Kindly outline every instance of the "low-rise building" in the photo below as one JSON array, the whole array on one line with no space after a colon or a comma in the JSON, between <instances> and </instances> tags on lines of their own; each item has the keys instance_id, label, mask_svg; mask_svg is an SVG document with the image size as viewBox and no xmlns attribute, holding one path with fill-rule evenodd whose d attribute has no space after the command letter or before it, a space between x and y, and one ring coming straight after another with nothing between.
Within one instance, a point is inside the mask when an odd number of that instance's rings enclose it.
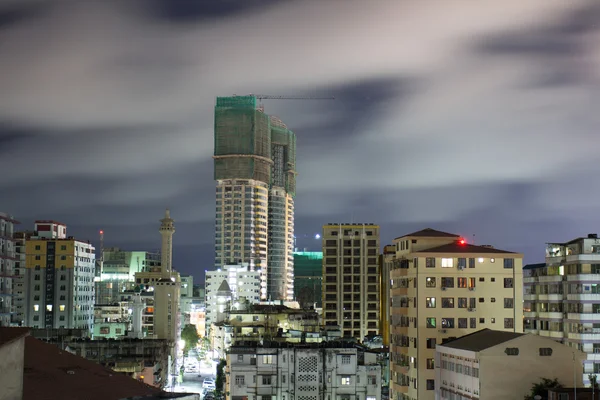
<instances>
[{"instance_id":1,"label":"low-rise building","mask_svg":"<svg viewBox=\"0 0 600 400\"><path fill-rule=\"evenodd\" d=\"M377 400L381 399L381 368L377 361L377 355L369 352L361 346L353 345L346 342L313 344L281 344L274 342L267 342L261 347L256 341L233 346L227 355L226 380L226 400L289 400L344 399Z\"/></svg>"},{"instance_id":2,"label":"low-rise building","mask_svg":"<svg viewBox=\"0 0 600 400\"><path fill-rule=\"evenodd\" d=\"M582 375L576 372L582 370L585 353L557 342L551 339L535 335L512 332L483 329L436 346L435 359L423 367L436 370L435 395L436 400L465 398L490 400L521 399L530 392L533 384L540 382L542 378L557 379L563 384L571 383L578 387L583 387Z\"/></svg>"},{"instance_id":3,"label":"low-rise building","mask_svg":"<svg viewBox=\"0 0 600 400\"><path fill-rule=\"evenodd\" d=\"M18 259L15 252L16 250L14 235L14 225L19 223L11 215L0 212L0 327L7 327L13 324L12 317L15 311L15 305L13 300L15 295L14 290L16 282L15 269L15 263Z\"/></svg>"}]
</instances>

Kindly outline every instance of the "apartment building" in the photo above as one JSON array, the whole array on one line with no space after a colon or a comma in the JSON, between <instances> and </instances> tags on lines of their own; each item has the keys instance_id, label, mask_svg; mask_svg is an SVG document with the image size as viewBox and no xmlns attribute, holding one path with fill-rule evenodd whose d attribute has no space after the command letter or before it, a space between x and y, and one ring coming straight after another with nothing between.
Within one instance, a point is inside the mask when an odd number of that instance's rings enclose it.
<instances>
[{"instance_id":1,"label":"apartment building","mask_svg":"<svg viewBox=\"0 0 600 400\"><path fill-rule=\"evenodd\" d=\"M341 327L344 337L353 337L361 341L366 336L375 336L380 334L380 307L379 226L374 224L332 224L323 225L322 239L323 253L323 325L337 325Z\"/></svg>"},{"instance_id":2,"label":"apartment building","mask_svg":"<svg viewBox=\"0 0 600 400\"><path fill-rule=\"evenodd\" d=\"M9 327L12 323L12 316L15 312L14 295L16 282L15 269L15 262L18 261L15 254L16 249L14 235L14 225L19 223L11 215L4 213L0 213L0 327Z\"/></svg>"},{"instance_id":3,"label":"apartment building","mask_svg":"<svg viewBox=\"0 0 600 400\"><path fill-rule=\"evenodd\" d=\"M391 337L390 356L391 374L390 397L394 400L429 400L434 398L435 382L435 347L443 341L462 336L484 328L513 332L522 332L522 254L496 249L491 246L476 246L468 243L458 235L439 231L429 228L396 238L393 242L396 252L391 273Z\"/></svg>"},{"instance_id":4,"label":"apartment building","mask_svg":"<svg viewBox=\"0 0 600 400\"><path fill-rule=\"evenodd\" d=\"M528 265L523 268L525 332L555 339L588 354L582 374L584 383L589 384L588 374L600 374L600 240L596 234L590 234L585 237L577 238L565 243L548 243L546 247L546 263Z\"/></svg>"},{"instance_id":5,"label":"apartment building","mask_svg":"<svg viewBox=\"0 0 600 400\"><path fill-rule=\"evenodd\" d=\"M67 235L67 225L54 221L40 220L35 222L35 235L26 241L26 273L25 278L26 292L24 309L25 325L34 328L78 328L92 331L94 320L95 289L94 285L95 265L95 247L88 241L81 241Z\"/></svg>"},{"instance_id":6,"label":"apartment building","mask_svg":"<svg viewBox=\"0 0 600 400\"><path fill-rule=\"evenodd\" d=\"M485 329L437 345L435 354L436 378L435 400L481 399L490 400L522 399L531 392L531 387L543 378L552 379L557 378L562 385L582 386L581 374L576 374L577 381L573 382L575 370L581 370L585 354L578 350L570 348L551 339L535 335Z\"/></svg>"},{"instance_id":7,"label":"apartment building","mask_svg":"<svg viewBox=\"0 0 600 400\"><path fill-rule=\"evenodd\" d=\"M225 265L221 268L215 271L206 271L205 278L206 326L209 327L213 323L218 322L217 314L224 312L225 304L219 304L218 299L220 290L222 293L226 289L230 290L231 294L229 295L234 302L244 299L250 303L259 303L261 299L261 293L266 290L267 282L266 274L261 270L255 270L248 264L241 265ZM223 281L227 282L227 288L222 286Z\"/></svg>"},{"instance_id":8,"label":"apartment building","mask_svg":"<svg viewBox=\"0 0 600 400\"><path fill-rule=\"evenodd\" d=\"M383 252L380 256L380 297L381 305L380 322L382 342L383 346L389 346L391 337L390 332L390 311L391 307L390 286L391 280L390 273L393 268L393 262L396 253L394 245L385 245L383 251Z\"/></svg>"},{"instance_id":9,"label":"apartment building","mask_svg":"<svg viewBox=\"0 0 600 400\"><path fill-rule=\"evenodd\" d=\"M226 379L226 400L293 400L340 399L377 400L381 399L381 367L377 362L377 355L347 343L297 344L296 345L272 343L260 346L254 342L249 345L241 345L232 347L227 356Z\"/></svg>"}]
</instances>

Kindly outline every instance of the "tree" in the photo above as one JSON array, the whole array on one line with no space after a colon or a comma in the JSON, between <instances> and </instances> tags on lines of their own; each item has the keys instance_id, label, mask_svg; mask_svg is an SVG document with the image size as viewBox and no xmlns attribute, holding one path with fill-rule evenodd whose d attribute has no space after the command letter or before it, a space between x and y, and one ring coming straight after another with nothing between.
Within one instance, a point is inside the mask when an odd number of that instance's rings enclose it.
<instances>
[{"instance_id":1,"label":"tree","mask_svg":"<svg viewBox=\"0 0 600 400\"><path fill-rule=\"evenodd\" d=\"M523 400L534 400L534 397L538 395L544 400L548 400L548 390L553 389L562 388L563 386L558 380L557 378L552 379L542 378L541 381L532 385L531 392L530 394L525 396Z\"/></svg>"},{"instance_id":2,"label":"tree","mask_svg":"<svg viewBox=\"0 0 600 400\"><path fill-rule=\"evenodd\" d=\"M197 332L196 326L191 324L187 324L183 329L181 333L181 337L185 343L183 351L184 357L189 351L197 346L200 338Z\"/></svg>"},{"instance_id":3,"label":"tree","mask_svg":"<svg viewBox=\"0 0 600 400\"><path fill-rule=\"evenodd\" d=\"M223 387L225 379L225 374L224 369L226 365L226 361L225 359L221 359L217 365L216 370L216 379L215 384L216 388L215 390L217 394L221 394L223 391Z\"/></svg>"},{"instance_id":4,"label":"tree","mask_svg":"<svg viewBox=\"0 0 600 400\"><path fill-rule=\"evenodd\" d=\"M597 381L597 375L595 374L590 374L589 373L588 378L590 382L590 386L596 390L600 390L600 387Z\"/></svg>"}]
</instances>

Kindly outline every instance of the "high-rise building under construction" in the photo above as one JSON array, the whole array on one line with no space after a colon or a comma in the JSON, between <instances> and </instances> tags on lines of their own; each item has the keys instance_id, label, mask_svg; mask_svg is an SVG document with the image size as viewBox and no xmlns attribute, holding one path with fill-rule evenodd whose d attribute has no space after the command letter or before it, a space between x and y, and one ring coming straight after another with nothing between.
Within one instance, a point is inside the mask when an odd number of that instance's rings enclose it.
<instances>
[{"instance_id":1,"label":"high-rise building under construction","mask_svg":"<svg viewBox=\"0 0 600 400\"><path fill-rule=\"evenodd\" d=\"M214 176L216 183L215 267L219 268L225 265L247 263L255 270L262 270L267 276L267 288L261 288L261 298L273 300L292 300L294 280L293 268L294 224L294 215L296 144L295 134L278 118L265 114L254 96L235 96L231 97L218 97L215 110Z\"/></svg>"}]
</instances>

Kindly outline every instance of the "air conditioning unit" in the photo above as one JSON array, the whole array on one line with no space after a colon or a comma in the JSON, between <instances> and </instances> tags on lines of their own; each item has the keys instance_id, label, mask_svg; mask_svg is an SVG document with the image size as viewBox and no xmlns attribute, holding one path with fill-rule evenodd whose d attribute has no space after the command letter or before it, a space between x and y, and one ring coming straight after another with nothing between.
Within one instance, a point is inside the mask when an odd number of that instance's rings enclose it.
<instances>
[{"instance_id":1,"label":"air conditioning unit","mask_svg":"<svg viewBox=\"0 0 600 400\"><path fill-rule=\"evenodd\" d=\"M475 308L468 308L467 310L470 312L474 312L475 310Z\"/></svg>"},{"instance_id":2,"label":"air conditioning unit","mask_svg":"<svg viewBox=\"0 0 600 400\"><path fill-rule=\"evenodd\" d=\"M440 329L439 332L443 334L447 333L447 330L445 329Z\"/></svg>"},{"instance_id":3,"label":"air conditioning unit","mask_svg":"<svg viewBox=\"0 0 600 400\"><path fill-rule=\"evenodd\" d=\"M462 266L458 265L460 266L457 266L458 271L459 270L462 270L466 267Z\"/></svg>"},{"instance_id":4,"label":"air conditioning unit","mask_svg":"<svg viewBox=\"0 0 600 400\"><path fill-rule=\"evenodd\" d=\"M475 287L469 287L469 291L475 291Z\"/></svg>"},{"instance_id":5,"label":"air conditioning unit","mask_svg":"<svg viewBox=\"0 0 600 400\"><path fill-rule=\"evenodd\" d=\"M442 291L446 291L448 289L446 287L442 287L441 289Z\"/></svg>"}]
</instances>

